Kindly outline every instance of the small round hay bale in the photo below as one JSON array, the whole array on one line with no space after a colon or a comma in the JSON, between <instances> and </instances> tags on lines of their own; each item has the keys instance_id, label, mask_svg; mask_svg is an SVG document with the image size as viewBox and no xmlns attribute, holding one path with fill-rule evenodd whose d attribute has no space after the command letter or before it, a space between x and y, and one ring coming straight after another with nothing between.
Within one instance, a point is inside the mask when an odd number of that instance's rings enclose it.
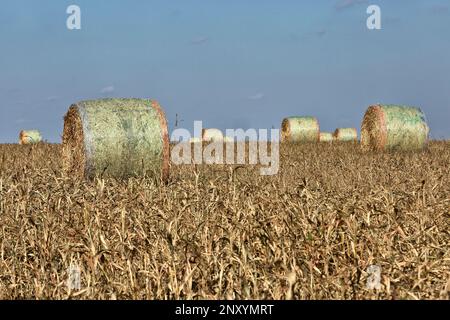
<instances>
[{"instance_id":1,"label":"small round hay bale","mask_svg":"<svg viewBox=\"0 0 450 320\"><path fill-rule=\"evenodd\" d=\"M333 134L329 132L320 132L320 142L332 142L333 140Z\"/></svg>"},{"instance_id":2,"label":"small round hay bale","mask_svg":"<svg viewBox=\"0 0 450 320\"><path fill-rule=\"evenodd\" d=\"M307 117L291 117L283 119L281 127L282 127L281 138L282 142L320 142L320 129L318 120L314 117L305 116Z\"/></svg>"},{"instance_id":3,"label":"small round hay bale","mask_svg":"<svg viewBox=\"0 0 450 320\"><path fill-rule=\"evenodd\" d=\"M202 141L200 138L196 137L192 137L191 139L190 137L189 143L201 143Z\"/></svg>"},{"instance_id":4,"label":"small round hay bale","mask_svg":"<svg viewBox=\"0 0 450 320\"><path fill-rule=\"evenodd\" d=\"M364 116L361 131L361 141L362 149L368 151L395 150L420 150L424 148L428 140L429 128L427 124L425 115L420 108L403 106L389 105L374 105L369 107Z\"/></svg>"},{"instance_id":5,"label":"small round hay bale","mask_svg":"<svg viewBox=\"0 0 450 320\"><path fill-rule=\"evenodd\" d=\"M224 140L223 134L221 130L213 128L208 128L210 129L203 129L202 132L202 140L205 142L212 142L210 141L216 142L220 142Z\"/></svg>"},{"instance_id":6,"label":"small round hay bale","mask_svg":"<svg viewBox=\"0 0 450 320\"><path fill-rule=\"evenodd\" d=\"M19 136L19 144L23 145L39 143L40 142L42 142L42 137L39 131L37 130L21 130Z\"/></svg>"},{"instance_id":7,"label":"small round hay bale","mask_svg":"<svg viewBox=\"0 0 450 320\"><path fill-rule=\"evenodd\" d=\"M337 128L333 134L333 138L335 141L346 142L357 142L358 140L358 136L357 129L355 128Z\"/></svg>"},{"instance_id":8,"label":"small round hay bale","mask_svg":"<svg viewBox=\"0 0 450 320\"><path fill-rule=\"evenodd\" d=\"M145 99L104 99L79 102L70 107L64 119L63 146L63 161L65 172L73 176L92 178L97 175L104 175L119 178L125 178L147 174L154 177L161 177L163 181L167 181L169 174L169 166L170 148L167 122L164 112L156 101Z\"/></svg>"}]
</instances>

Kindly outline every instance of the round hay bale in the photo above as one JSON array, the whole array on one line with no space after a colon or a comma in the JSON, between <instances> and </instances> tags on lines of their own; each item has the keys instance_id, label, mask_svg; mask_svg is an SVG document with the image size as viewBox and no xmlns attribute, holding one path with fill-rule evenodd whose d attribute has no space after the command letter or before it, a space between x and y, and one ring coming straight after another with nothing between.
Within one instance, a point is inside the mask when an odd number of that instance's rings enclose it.
<instances>
[{"instance_id":1,"label":"round hay bale","mask_svg":"<svg viewBox=\"0 0 450 320\"><path fill-rule=\"evenodd\" d=\"M161 177L163 181L167 181L169 174L170 147L167 123L164 112L156 101L145 99L104 99L79 102L70 107L64 119L63 146L63 161L65 172L69 174L81 177L92 178L97 175L105 175L118 178L124 178L146 174L156 177Z\"/></svg>"},{"instance_id":2,"label":"round hay bale","mask_svg":"<svg viewBox=\"0 0 450 320\"><path fill-rule=\"evenodd\" d=\"M291 117L283 119L281 128L282 126L281 138L282 142L320 142L320 129L318 120L314 117L305 116L307 117Z\"/></svg>"},{"instance_id":3,"label":"round hay bale","mask_svg":"<svg viewBox=\"0 0 450 320\"><path fill-rule=\"evenodd\" d=\"M329 132L320 132L320 142L332 142L333 140L333 134Z\"/></svg>"},{"instance_id":4,"label":"round hay bale","mask_svg":"<svg viewBox=\"0 0 450 320\"><path fill-rule=\"evenodd\" d=\"M200 138L196 137L192 137L191 139L190 137L189 143L201 143L202 141Z\"/></svg>"},{"instance_id":5,"label":"round hay bale","mask_svg":"<svg viewBox=\"0 0 450 320\"><path fill-rule=\"evenodd\" d=\"M420 150L424 148L428 140L429 128L427 124L425 115L420 108L403 106L389 105L374 105L369 107L364 116L361 131L361 145L363 150L370 151L393 150Z\"/></svg>"},{"instance_id":6,"label":"round hay bale","mask_svg":"<svg viewBox=\"0 0 450 320\"><path fill-rule=\"evenodd\" d=\"M33 144L37 143L42 142L42 137L39 131L37 130L21 130L19 136L19 143L22 145Z\"/></svg>"},{"instance_id":7,"label":"round hay bale","mask_svg":"<svg viewBox=\"0 0 450 320\"><path fill-rule=\"evenodd\" d=\"M202 140L205 142L212 142L210 141L219 142L224 140L224 138L221 130L213 128L208 128L210 129L203 129L202 132Z\"/></svg>"},{"instance_id":8,"label":"round hay bale","mask_svg":"<svg viewBox=\"0 0 450 320\"><path fill-rule=\"evenodd\" d=\"M358 140L358 136L357 129L355 128L337 128L333 134L333 138L335 141L346 142L357 142Z\"/></svg>"}]
</instances>

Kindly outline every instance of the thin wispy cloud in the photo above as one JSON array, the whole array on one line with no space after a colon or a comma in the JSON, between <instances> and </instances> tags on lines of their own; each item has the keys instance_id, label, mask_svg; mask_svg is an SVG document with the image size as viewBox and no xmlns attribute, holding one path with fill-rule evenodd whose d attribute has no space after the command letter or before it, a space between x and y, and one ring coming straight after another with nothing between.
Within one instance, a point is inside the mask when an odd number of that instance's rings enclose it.
<instances>
[{"instance_id":1,"label":"thin wispy cloud","mask_svg":"<svg viewBox=\"0 0 450 320\"><path fill-rule=\"evenodd\" d=\"M325 29L320 29L318 30L313 31L309 32L305 32L300 38L300 36L292 37L291 38L292 41L296 41L305 40L305 38L322 38L328 34L329 32L329 30Z\"/></svg>"},{"instance_id":2,"label":"thin wispy cloud","mask_svg":"<svg viewBox=\"0 0 450 320\"><path fill-rule=\"evenodd\" d=\"M180 15L182 11L179 9L174 9L170 11L169 15L172 16L178 16Z\"/></svg>"},{"instance_id":3,"label":"thin wispy cloud","mask_svg":"<svg viewBox=\"0 0 450 320\"><path fill-rule=\"evenodd\" d=\"M335 5L335 9L339 11L340 11L354 7L354 6L363 4L367 3L367 0L339 0Z\"/></svg>"},{"instance_id":4,"label":"thin wispy cloud","mask_svg":"<svg viewBox=\"0 0 450 320\"><path fill-rule=\"evenodd\" d=\"M450 6L441 4L442 5L435 5L430 8L430 12L435 15L448 15L450 12Z\"/></svg>"},{"instance_id":5,"label":"thin wispy cloud","mask_svg":"<svg viewBox=\"0 0 450 320\"><path fill-rule=\"evenodd\" d=\"M398 17L384 17L383 20L383 25L397 25L401 24L402 20Z\"/></svg>"},{"instance_id":6,"label":"thin wispy cloud","mask_svg":"<svg viewBox=\"0 0 450 320\"><path fill-rule=\"evenodd\" d=\"M330 33L328 29L323 28L323 29L314 30L314 31L305 32L301 34L293 33L287 35L287 39L291 42L298 42L313 38L322 38L326 36Z\"/></svg>"},{"instance_id":7,"label":"thin wispy cloud","mask_svg":"<svg viewBox=\"0 0 450 320\"><path fill-rule=\"evenodd\" d=\"M205 36L199 36L201 37L197 37L191 40L190 40L189 44L194 45L201 45L206 43L210 41L210 38Z\"/></svg>"},{"instance_id":8,"label":"thin wispy cloud","mask_svg":"<svg viewBox=\"0 0 450 320\"><path fill-rule=\"evenodd\" d=\"M108 86L102 89L101 90L100 92L103 94L112 93L115 91L115 87L113 86Z\"/></svg>"},{"instance_id":9,"label":"thin wispy cloud","mask_svg":"<svg viewBox=\"0 0 450 320\"><path fill-rule=\"evenodd\" d=\"M58 100L60 98L57 96L50 96L46 98L46 101L50 102Z\"/></svg>"},{"instance_id":10,"label":"thin wispy cloud","mask_svg":"<svg viewBox=\"0 0 450 320\"><path fill-rule=\"evenodd\" d=\"M265 96L265 94L261 92L259 93L257 93L248 97L249 100L260 100L264 98Z\"/></svg>"},{"instance_id":11,"label":"thin wispy cloud","mask_svg":"<svg viewBox=\"0 0 450 320\"><path fill-rule=\"evenodd\" d=\"M12 88L4 90L7 95L16 95L20 94L21 90L22 89L16 88Z\"/></svg>"},{"instance_id":12,"label":"thin wispy cloud","mask_svg":"<svg viewBox=\"0 0 450 320\"><path fill-rule=\"evenodd\" d=\"M23 118L19 118L15 120L15 123L18 124L23 124L29 122L29 121Z\"/></svg>"},{"instance_id":13,"label":"thin wispy cloud","mask_svg":"<svg viewBox=\"0 0 450 320\"><path fill-rule=\"evenodd\" d=\"M318 31L314 34L317 36L321 38L322 37L326 35L327 34L327 30L323 29Z\"/></svg>"}]
</instances>

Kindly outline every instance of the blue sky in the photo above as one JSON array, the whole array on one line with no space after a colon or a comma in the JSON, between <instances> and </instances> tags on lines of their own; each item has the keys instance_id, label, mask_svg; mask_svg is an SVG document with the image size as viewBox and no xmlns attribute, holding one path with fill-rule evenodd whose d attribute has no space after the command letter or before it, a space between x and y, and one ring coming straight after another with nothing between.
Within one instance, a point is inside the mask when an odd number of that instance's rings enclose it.
<instances>
[{"instance_id":1,"label":"blue sky","mask_svg":"<svg viewBox=\"0 0 450 320\"><path fill-rule=\"evenodd\" d=\"M374 103L402 104L420 106L426 112L433 138L450 138L450 0L322 0L318 1L232 0L169 0L163 1L127 0L39 0L16 0L0 2L0 142L17 142L19 129L40 129L47 140L60 143L64 116L70 104L81 100L105 97L146 97L158 100L166 112L169 123L173 129L176 113L183 120L181 126L191 129L195 120L203 120L205 127L232 128L277 128L286 115L316 115L324 132L347 126L359 127L367 106ZM371 4L380 5L382 12L382 30L369 31L366 27L366 9ZM66 9L72 3L81 7L82 29L70 31L66 27Z\"/></svg>"}]
</instances>

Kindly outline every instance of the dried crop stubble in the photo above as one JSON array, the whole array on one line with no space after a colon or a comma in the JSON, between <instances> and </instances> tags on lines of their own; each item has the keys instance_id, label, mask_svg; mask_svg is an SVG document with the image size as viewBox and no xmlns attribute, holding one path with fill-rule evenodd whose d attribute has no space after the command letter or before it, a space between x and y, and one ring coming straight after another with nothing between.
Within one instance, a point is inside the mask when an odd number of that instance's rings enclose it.
<instances>
[{"instance_id":1,"label":"dried crop stubble","mask_svg":"<svg viewBox=\"0 0 450 320\"><path fill-rule=\"evenodd\" d=\"M281 167L278 175L269 177L260 176L258 166L199 165L173 166L168 185L159 185L152 179L140 177L123 180L105 178L86 181L63 175L59 154L62 146L38 145L34 146L0 145L0 297L6 299L227 299L449 299L448 290L450 247L449 238L450 142L432 142L426 151L414 153L363 153L355 144L281 145ZM381 291L366 290L369 265L381 266ZM70 264L78 266L81 272L81 291L69 290L66 284Z\"/></svg>"}]
</instances>

